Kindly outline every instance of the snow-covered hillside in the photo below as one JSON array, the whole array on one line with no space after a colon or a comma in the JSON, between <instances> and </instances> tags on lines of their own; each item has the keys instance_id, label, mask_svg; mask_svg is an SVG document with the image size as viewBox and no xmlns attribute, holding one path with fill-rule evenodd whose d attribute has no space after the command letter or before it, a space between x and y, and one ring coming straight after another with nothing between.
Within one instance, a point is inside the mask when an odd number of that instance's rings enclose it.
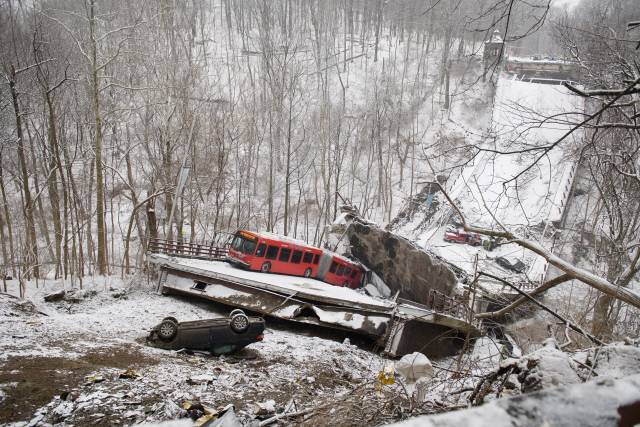
<instances>
[{"instance_id":1,"label":"snow-covered hillside","mask_svg":"<svg viewBox=\"0 0 640 427\"><path fill-rule=\"evenodd\" d=\"M457 204L470 224L495 229L505 229L536 235L540 240L546 224L560 220L573 180L575 160L571 155L574 144L583 136L580 130L574 131L557 147L551 147L555 142L572 130L572 125L554 119L548 123L536 124L534 118L563 115L573 111L578 116L582 110L581 100L562 86L537 84L515 80L512 75L504 75L498 80L491 121L484 139L469 150L468 161L458 172L451 175L444 187L449 195ZM535 280L541 279L546 266L521 248L500 248L490 253L479 247L475 248L468 245L443 242L443 234L454 218L453 210L441 194L436 196L440 208L426 219L420 214L398 226L398 233L436 251L440 255L470 272L474 272L474 261L477 254L482 267L505 273L492 260L499 256L521 259L529 266L529 276Z\"/></svg>"}]
</instances>

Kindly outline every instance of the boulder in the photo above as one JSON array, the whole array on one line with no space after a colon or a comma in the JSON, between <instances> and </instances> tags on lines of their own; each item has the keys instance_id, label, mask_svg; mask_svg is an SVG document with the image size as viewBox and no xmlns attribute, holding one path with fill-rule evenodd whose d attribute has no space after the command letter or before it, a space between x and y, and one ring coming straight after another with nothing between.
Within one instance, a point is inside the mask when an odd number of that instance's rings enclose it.
<instances>
[{"instance_id":1,"label":"boulder","mask_svg":"<svg viewBox=\"0 0 640 427\"><path fill-rule=\"evenodd\" d=\"M452 270L444 263L406 239L373 225L355 218L347 230L352 255L378 275L390 289L394 293L399 292L400 297L416 302L429 305L429 291L433 289L450 296L457 283L458 279Z\"/></svg>"},{"instance_id":2,"label":"boulder","mask_svg":"<svg viewBox=\"0 0 640 427\"><path fill-rule=\"evenodd\" d=\"M66 294L65 290L61 290L54 292L44 296L44 301L47 302L54 302L62 300L65 296Z\"/></svg>"}]
</instances>

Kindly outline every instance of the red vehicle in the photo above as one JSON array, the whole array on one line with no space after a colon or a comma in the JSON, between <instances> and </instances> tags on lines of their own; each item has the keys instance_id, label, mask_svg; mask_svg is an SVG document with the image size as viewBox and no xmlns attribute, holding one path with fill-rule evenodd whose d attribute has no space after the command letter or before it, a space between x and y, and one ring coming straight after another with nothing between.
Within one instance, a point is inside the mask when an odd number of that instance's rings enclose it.
<instances>
[{"instance_id":1,"label":"red vehicle","mask_svg":"<svg viewBox=\"0 0 640 427\"><path fill-rule=\"evenodd\" d=\"M256 233L243 230L238 230L234 236L228 252L227 261L234 264L250 270L316 278L333 285L355 288L360 287L364 274L364 269L358 264L332 252L311 246L301 241L269 233Z\"/></svg>"},{"instance_id":2,"label":"red vehicle","mask_svg":"<svg viewBox=\"0 0 640 427\"><path fill-rule=\"evenodd\" d=\"M465 243L473 246L477 246L481 245L482 241L480 235L477 233L470 233L463 230L457 229L446 229L443 239L444 241L454 243Z\"/></svg>"}]
</instances>

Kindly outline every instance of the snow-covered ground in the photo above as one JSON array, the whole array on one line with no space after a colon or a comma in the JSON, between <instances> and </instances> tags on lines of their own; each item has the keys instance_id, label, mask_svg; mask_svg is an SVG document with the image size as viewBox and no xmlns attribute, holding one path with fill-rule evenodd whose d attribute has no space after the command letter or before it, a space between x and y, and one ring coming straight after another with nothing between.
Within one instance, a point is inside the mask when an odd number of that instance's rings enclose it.
<instances>
[{"instance_id":1,"label":"snow-covered ground","mask_svg":"<svg viewBox=\"0 0 640 427\"><path fill-rule=\"evenodd\" d=\"M55 409L64 406L72 409L66 422L86 425L97 421L110 423L172 418L171 409L184 400L199 400L214 406L233 403L246 418L253 414L253 403L273 398L279 408L292 398L300 405L331 399L351 391L356 384L374 379L384 360L378 356L338 339L296 333L269 325L263 342L254 344L236 356L218 357L182 355L145 346L143 340L148 330L166 316L174 316L181 321L224 316L229 309L215 304L192 302L175 297L164 297L146 289L131 289L122 296L122 284L113 283L112 288L91 284L83 291L78 291L79 303L60 302L44 304L42 296L59 286L51 282L45 290L34 290L26 303L5 295L0 296L0 346L3 350L0 356L0 387L6 396L3 406L20 408L10 416L5 411L0 421L29 419L36 406L49 405L41 411L49 422L55 421ZM38 387L47 388L48 394L35 401L23 393L22 379ZM190 385L187 379L204 373L215 378L211 384ZM117 374L130 366L141 376L135 380L121 380ZM86 375L101 375L105 381L87 385ZM72 403L55 397L68 392L78 395ZM42 374L52 378L38 378Z\"/></svg>"},{"instance_id":2,"label":"snow-covered ground","mask_svg":"<svg viewBox=\"0 0 640 427\"><path fill-rule=\"evenodd\" d=\"M40 425L44 423L70 425L125 425L181 418L188 415L181 407L185 401L198 402L215 409L232 403L240 420L247 423L274 415L274 411L263 415L257 404L279 413L303 411L302 415L286 419L283 424L334 425L378 425L425 413L437 413L466 403L479 378L505 362L525 368L528 359L536 360L537 371L530 373L554 384L566 384L565 378L578 378L566 369L617 378L636 372L640 353L636 346L589 350L573 354L544 350L521 360L504 360L508 353L502 344L490 338L480 339L473 350L462 356L433 361L433 377L410 383L396 373L393 384L382 385L379 372L395 363L376 354L374 343L355 336L268 319L264 341L252 345L237 354L217 357L201 354L186 354L149 347L143 341L149 329L166 316L173 316L182 321L225 316L229 307L172 296L161 296L153 291L154 284L140 278L125 284L116 279L85 279L84 290L67 290L67 296L63 301L46 303L42 297L62 287L61 281L49 281L38 288L29 285L25 301L13 296L17 291L15 282L10 282L9 294L0 294L0 423ZM558 362L567 371L561 379L557 374ZM577 370L597 360L596 369ZM133 378L120 377L128 368L133 370ZM519 350L515 347L511 354L519 358Z\"/></svg>"},{"instance_id":3,"label":"snow-covered ground","mask_svg":"<svg viewBox=\"0 0 640 427\"><path fill-rule=\"evenodd\" d=\"M291 402L298 410L313 409L313 415L306 421L311 424L334 425L333 419L341 419L340 424L380 424L394 419L393 405L384 407L393 401L409 416L409 400L398 378L395 384L376 388L378 373L389 361L375 354L375 344L357 336L346 337L341 333L268 319L264 341L251 345L237 354L218 357L182 354L146 346L143 341L150 328L169 315L181 321L224 316L231 309L224 306L172 296L161 296L153 291L154 284L141 279L124 284L117 280L93 280L86 278L84 290L74 290L70 299L48 303L43 301L44 296L62 287L61 281L49 281L40 287L28 286L27 299L22 301L8 294L0 294L0 423L25 421L87 425L131 424L146 421L173 419L185 415L179 407L185 400L202 402L214 408L234 404L239 418L246 423L256 417L255 404L273 399L276 411L280 411ZM436 379L431 385L430 401L446 399L448 387L445 383L454 360L437 361ZM119 374L131 367L140 376L134 379L122 379ZM9 282L10 294L17 294L16 282Z\"/></svg>"}]
</instances>

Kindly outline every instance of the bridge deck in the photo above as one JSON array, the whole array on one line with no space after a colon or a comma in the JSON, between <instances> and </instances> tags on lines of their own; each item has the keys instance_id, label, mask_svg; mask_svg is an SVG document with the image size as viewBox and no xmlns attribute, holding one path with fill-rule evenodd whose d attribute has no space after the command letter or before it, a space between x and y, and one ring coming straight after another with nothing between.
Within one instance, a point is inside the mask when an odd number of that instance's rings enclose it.
<instances>
[{"instance_id":1,"label":"bridge deck","mask_svg":"<svg viewBox=\"0 0 640 427\"><path fill-rule=\"evenodd\" d=\"M159 286L163 292L176 293L216 302L287 320L356 332L376 338L390 355L399 355L416 351L422 351L429 356L453 354L460 340L456 338L465 333L478 334L477 326L469 322L469 309L463 303L445 295L433 295L432 307L423 306L407 301L382 300L368 296L360 291L335 286L310 278L247 271L218 260L194 258L180 254L148 253L148 260L160 267ZM432 343L425 350L424 343Z\"/></svg>"}]
</instances>

